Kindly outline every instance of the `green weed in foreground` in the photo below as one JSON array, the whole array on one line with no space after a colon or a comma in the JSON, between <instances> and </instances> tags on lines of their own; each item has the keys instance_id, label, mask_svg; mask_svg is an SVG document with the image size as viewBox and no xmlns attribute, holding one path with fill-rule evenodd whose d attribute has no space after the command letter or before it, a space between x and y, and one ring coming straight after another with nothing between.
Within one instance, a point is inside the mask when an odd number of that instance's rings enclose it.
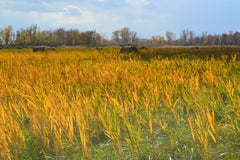
<instances>
[{"instance_id":1,"label":"green weed in foreground","mask_svg":"<svg viewBox=\"0 0 240 160\"><path fill-rule=\"evenodd\" d=\"M107 49L101 52L84 50L71 50L63 50L56 53L41 54L43 53L34 54L30 51L23 53L3 51L0 55L0 159L171 159L240 159L240 153L240 72L240 63L234 55L230 58L193 58L189 59L185 57L171 58L160 58L155 55L151 58L149 53L147 61L140 55L121 55L114 49Z\"/></svg>"}]
</instances>

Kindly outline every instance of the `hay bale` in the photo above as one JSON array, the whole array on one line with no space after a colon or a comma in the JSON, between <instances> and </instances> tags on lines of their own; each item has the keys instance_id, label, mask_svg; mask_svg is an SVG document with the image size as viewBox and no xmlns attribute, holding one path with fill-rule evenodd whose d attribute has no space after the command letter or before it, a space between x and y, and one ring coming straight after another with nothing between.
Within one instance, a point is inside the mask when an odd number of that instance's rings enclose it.
<instances>
[{"instance_id":1,"label":"hay bale","mask_svg":"<svg viewBox=\"0 0 240 160\"><path fill-rule=\"evenodd\" d=\"M46 47L44 46L33 46L32 48L33 52L42 52L46 51Z\"/></svg>"},{"instance_id":2,"label":"hay bale","mask_svg":"<svg viewBox=\"0 0 240 160\"><path fill-rule=\"evenodd\" d=\"M120 53L128 53L132 52L137 53L139 52L138 48L134 46L123 46L120 51Z\"/></svg>"},{"instance_id":3,"label":"hay bale","mask_svg":"<svg viewBox=\"0 0 240 160\"><path fill-rule=\"evenodd\" d=\"M56 50L56 47L48 47L47 50Z\"/></svg>"},{"instance_id":4,"label":"hay bale","mask_svg":"<svg viewBox=\"0 0 240 160\"><path fill-rule=\"evenodd\" d=\"M140 50L148 50L148 48L144 46L139 47Z\"/></svg>"},{"instance_id":5,"label":"hay bale","mask_svg":"<svg viewBox=\"0 0 240 160\"><path fill-rule=\"evenodd\" d=\"M95 49L100 51L104 49L101 47L95 47L97 48Z\"/></svg>"}]
</instances>

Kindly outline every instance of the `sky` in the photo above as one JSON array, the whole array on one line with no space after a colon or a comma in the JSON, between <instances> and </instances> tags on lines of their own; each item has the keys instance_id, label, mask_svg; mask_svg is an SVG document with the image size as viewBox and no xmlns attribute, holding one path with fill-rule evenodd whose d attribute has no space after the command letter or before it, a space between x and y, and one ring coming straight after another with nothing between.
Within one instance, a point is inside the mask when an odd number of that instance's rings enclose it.
<instances>
[{"instance_id":1,"label":"sky","mask_svg":"<svg viewBox=\"0 0 240 160\"><path fill-rule=\"evenodd\" d=\"M227 33L230 31L240 31L240 0L0 0L0 28L3 28L9 25L13 26L13 30L17 30L28 27L35 24L42 30L54 30L59 28L72 29L77 29L80 31L95 30L99 33L108 37L111 37L113 31L127 27L136 32L139 37L144 38L150 38L155 35L160 35L165 36L165 32L174 32L177 37L184 28L192 31L197 35L201 35L203 31L212 34L218 34Z\"/></svg>"}]
</instances>

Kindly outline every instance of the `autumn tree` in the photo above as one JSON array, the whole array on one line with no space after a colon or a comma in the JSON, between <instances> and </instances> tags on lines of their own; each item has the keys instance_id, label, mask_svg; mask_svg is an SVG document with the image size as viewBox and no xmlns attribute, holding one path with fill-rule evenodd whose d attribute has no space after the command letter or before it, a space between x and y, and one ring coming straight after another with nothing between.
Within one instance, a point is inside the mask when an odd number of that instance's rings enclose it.
<instances>
[{"instance_id":1,"label":"autumn tree","mask_svg":"<svg viewBox=\"0 0 240 160\"><path fill-rule=\"evenodd\" d=\"M190 38L189 33L191 32L187 29L183 29L180 34L180 42L184 45L188 45Z\"/></svg>"},{"instance_id":2,"label":"autumn tree","mask_svg":"<svg viewBox=\"0 0 240 160\"><path fill-rule=\"evenodd\" d=\"M207 44L210 45L215 45L216 43L216 39L214 35L209 34L207 37Z\"/></svg>"},{"instance_id":3,"label":"autumn tree","mask_svg":"<svg viewBox=\"0 0 240 160\"><path fill-rule=\"evenodd\" d=\"M131 38L131 32L129 28L126 27L124 28L120 31L121 41L123 43L132 43L130 42Z\"/></svg>"},{"instance_id":4,"label":"autumn tree","mask_svg":"<svg viewBox=\"0 0 240 160\"><path fill-rule=\"evenodd\" d=\"M189 31L189 45L195 45L195 33L193 31Z\"/></svg>"},{"instance_id":5,"label":"autumn tree","mask_svg":"<svg viewBox=\"0 0 240 160\"><path fill-rule=\"evenodd\" d=\"M175 34L171 32L166 32L165 34L166 40L164 40L164 37L160 35L155 35L150 38L143 39L139 38L137 32L130 30L130 28L125 27L119 30L115 30L112 34L111 41L105 35L101 35L95 31L87 31L81 32L76 29L65 30L64 28L59 28L55 30L45 30L41 31L36 24L29 27L20 29L15 32L14 33L11 25L7 26L7 27L0 29L0 46L8 46L12 44L19 47L26 47L34 45L49 45L53 46L68 45L85 45L92 46L96 45L109 44L139 44L149 46L158 46L166 44L170 45L174 44L179 45L240 45L240 33L238 32L229 31L228 33L218 34L208 34L207 32L203 32L201 35L197 35L192 31L185 29L180 32L180 37L176 40Z\"/></svg>"},{"instance_id":6,"label":"autumn tree","mask_svg":"<svg viewBox=\"0 0 240 160\"><path fill-rule=\"evenodd\" d=\"M131 40L133 44L134 42L134 44L138 43L139 39L137 33L138 32L131 31Z\"/></svg>"},{"instance_id":7,"label":"autumn tree","mask_svg":"<svg viewBox=\"0 0 240 160\"><path fill-rule=\"evenodd\" d=\"M42 31L38 31L35 38L36 38L35 42L36 41L35 43L38 45L47 45L48 44L48 40L49 32L46 30Z\"/></svg>"},{"instance_id":8,"label":"autumn tree","mask_svg":"<svg viewBox=\"0 0 240 160\"><path fill-rule=\"evenodd\" d=\"M151 44L154 46L159 46L164 44L164 37L163 37L160 35L155 35L157 36L152 36L151 40Z\"/></svg>"},{"instance_id":9,"label":"autumn tree","mask_svg":"<svg viewBox=\"0 0 240 160\"><path fill-rule=\"evenodd\" d=\"M80 43L80 32L76 29L73 29L66 31L66 44L69 45L75 45Z\"/></svg>"},{"instance_id":10,"label":"autumn tree","mask_svg":"<svg viewBox=\"0 0 240 160\"><path fill-rule=\"evenodd\" d=\"M120 35L121 31L119 30L114 30L116 31L112 32L112 41L117 42L115 43L120 43L121 41Z\"/></svg>"},{"instance_id":11,"label":"autumn tree","mask_svg":"<svg viewBox=\"0 0 240 160\"><path fill-rule=\"evenodd\" d=\"M174 40L176 39L175 34L172 32L166 32L166 34L165 35L167 39L168 45L172 45Z\"/></svg>"},{"instance_id":12,"label":"autumn tree","mask_svg":"<svg viewBox=\"0 0 240 160\"><path fill-rule=\"evenodd\" d=\"M54 32L54 36L56 36L58 46L59 45L63 45L65 41L64 42L65 38L65 29L64 28L60 28L58 29Z\"/></svg>"},{"instance_id":13,"label":"autumn tree","mask_svg":"<svg viewBox=\"0 0 240 160\"><path fill-rule=\"evenodd\" d=\"M92 45L97 45L101 44L102 40L100 34L99 34L95 31L84 31L86 32L82 32L80 36L82 43L89 46Z\"/></svg>"},{"instance_id":14,"label":"autumn tree","mask_svg":"<svg viewBox=\"0 0 240 160\"><path fill-rule=\"evenodd\" d=\"M0 33L0 48L1 48L3 41L2 36ZM1 33L1 29L2 30L0 27L0 32Z\"/></svg>"},{"instance_id":15,"label":"autumn tree","mask_svg":"<svg viewBox=\"0 0 240 160\"><path fill-rule=\"evenodd\" d=\"M233 35L233 41L234 45L240 45L240 32L235 32Z\"/></svg>"},{"instance_id":16,"label":"autumn tree","mask_svg":"<svg viewBox=\"0 0 240 160\"><path fill-rule=\"evenodd\" d=\"M36 45L36 38L38 27L37 25L31 25L31 26L27 28L27 33L29 37L30 41L31 46L32 45Z\"/></svg>"},{"instance_id":17,"label":"autumn tree","mask_svg":"<svg viewBox=\"0 0 240 160\"><path fill-rule=\"evenodd\" d=\"M1 31L1 38L2 38L5 45L5 46L9 46L9 43L12 39L13 32L12 31L12 26L10 25L8 26L2 30Z\"/></svg>"},{"instance_id":18,"label":"autumn tree","mask_svg":"<svg viewBox=\"0 0 240 160\"><path fill-rule=\"evenodd\" d=\"M25 45L25 40L24 29L23 29L16 31L16 35L15 44L19 46L21 45L21 46Z\"/></svg>"},{"instance_id":19,"label":"autumn tree","mask_svg":"<svg viewBox=\"0 0 240 160\"><path fill-rule=\"evenodd\" d=\"M233 31L229 31L228 35L227 33L227 37L226 44L228 45L232 45L234 40L233 39Z\"/></svg>"},{"instance_id":20,"label":"autumn tree","mask_svg":"<svg viewBox=\"0 0 240 160\"><path fill-rule=\"evenodd\" d=\"M112 34L112 40L115 42L123 44L130 43L130 44L135 43L137 43L138 39L137 32L131 31L130 28L126 27L120 30L115 30Z\"/></svg>"}]
</instances>

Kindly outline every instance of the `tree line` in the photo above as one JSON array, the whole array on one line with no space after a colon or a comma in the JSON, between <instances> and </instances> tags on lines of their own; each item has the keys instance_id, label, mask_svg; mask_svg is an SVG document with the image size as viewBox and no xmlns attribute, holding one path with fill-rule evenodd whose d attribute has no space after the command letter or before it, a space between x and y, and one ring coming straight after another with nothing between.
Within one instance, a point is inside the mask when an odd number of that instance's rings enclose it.
<instances>
[{"instance_id":1,"label":"tree line","mask_svg":"<svg viewBox=\"0 0 240 160\"><path fill-rule=\"evenodd\" d=\"M86 31L82 31L82 32L77 29L68 29L60 28L53 30L42 30L36 25L32 25L26 28L23 28L14 32L11 25L4 28L0 28L0 47L25 47L41 45L58 46L66 45L73 46L82 45L89 46L112 45L135 44L150 46L174 45L179 46L185 46L208 45L240 45L240 32L236 32L230 31L228 33L218 34L209 34L204 31L201 35L197 35L192 31L187 29L183 29L180 33L179 38L176 38L176 34L172 32L166 32L165 36L159 35L155 35L148 39L144 38L140 38L136 32L127 27L117 30L113 31L110 39L94 30Z\"/></svg>"}]
</instances>

